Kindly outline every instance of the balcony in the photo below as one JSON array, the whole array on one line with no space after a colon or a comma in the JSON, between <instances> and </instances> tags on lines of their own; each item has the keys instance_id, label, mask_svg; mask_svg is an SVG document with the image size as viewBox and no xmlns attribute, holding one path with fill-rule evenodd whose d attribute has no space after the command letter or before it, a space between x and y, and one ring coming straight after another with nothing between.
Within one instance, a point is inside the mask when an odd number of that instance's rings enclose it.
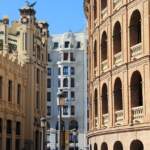
<instances>
[{"instance_id":1,"label":"balcony","mask_svg":"<svg viewBox=\"0 0 150 150\"><path fill-rule=\"evenodd\" d=\"M101 65L101 68L104 73L108 68L108 60L104 60Z\"/></svg>"},{"instance_id":2,"label":"balcony","mask_svg":"<svg viewBox=\"0 0 150 150\"><path fill-rule=\"evenodd\" d=\"M122 52L120 52L114 55L114 64L120 65L121 64L123 59L122 58Z\"/></svg>"},{"instance_id":3,"label":"balcony","mask_svg":"<svg viewBox=\"0 0 150 150\"><path fill-rule=\"evenodd\" d=\"M109 121L109 115L107 114L103 114L102 117L103 121L103 125L104 127L108 127Z\"/></svg>"},{"instance_id":4,"label":"balcony","mask_svg":"<svg viewBox=\"0 0 150 150\"><path fill-rule=\"evenodd\" d=\"M118 125L122 125L123 124L124 116L123 110L118 110L120 111L116 111L115 114L116 121L115 124Z\"/></svg>"},{"instance_id":5,"label":"balcony","mask_svg":"<svg viewBox=\"0 0 150 150\"><path fill-rule=\"evenodd\" d=\"M107 7L105 8L101 11L101 15L102 19L105 19L107 17L108 13L108 8Z\"/></svg>"},{"instance_id":6,"label":"balcony","mask_svg":"<svg viewBox=\"0 0 150 150\"><path fill-rule=\"evenodd\" d=\"M142 122L143 118L143 106L138 106L140 107L133 107L132 110L132 115L133 123L138 123Z\"/></svg>"},{"instance_id":7,"label":"balcony","mask_svg":"<svg viewBox=\"0 0 150 150\"><path fill-rule=\"evenodd\" d=\"M113 5L114 9L119 6L120 6L120 5L122 1L123 0L113 0Z\"/></svg>"},{"instance_id":8,"label":"balcony","mask_svg":"<svg viewBox=\"0 0 150 150\"><path fill-rule=\"evenodd\" d=\"M131 47L131 58L135 59L133 58L139 58L141 56L142 52L142 44L140 43L138 44L137 44Z\"/></svg>"}]
</instances>

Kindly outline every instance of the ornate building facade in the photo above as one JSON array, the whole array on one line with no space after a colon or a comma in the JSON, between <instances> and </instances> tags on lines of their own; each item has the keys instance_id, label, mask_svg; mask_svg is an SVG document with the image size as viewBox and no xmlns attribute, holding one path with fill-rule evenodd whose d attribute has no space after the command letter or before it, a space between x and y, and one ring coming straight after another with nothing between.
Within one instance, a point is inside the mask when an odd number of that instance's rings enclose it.
<instances>
[{"instance_id":1,"label":"ornate building facade","mask_svg":"<svg viewBox=\"0 0 150 150\"><path fill-rule=\"evenodd\" d=\"M64 150L82 150L86 148L87 144L86 138L87 128L87 111L86 113L87 107L87 87L86 89L87 81L87 64L86 43L87 37L85 32L74 33L72 32L67 32L62 34L53 35L49 38L48 61L47 92L47 115L49 119L48 134L47 139L49 142L49 146L51 150L55 150L58 149L59 143L58 139L59 133L59 129L58 125L59 115L57 101L58 97L57 94L62 90L65 95L65 103L62 109L63 130L64 136L61 140L63 141L62 146L63 144ZM77 130L74 133L73 130Z\"/></svg>"},{"instance_id":2,"label":"ornate building facade","mask_svg":"<svg viewBox=\"0 0 150 150\"><path fill-rule=\"evenodd\" d=\"M46 70L47 62L48 24L45 22L37 21L35 15L36 13L32 4L31 6L28 2L24 7L20 9L20 21L15 21L9 26L9 19L5 16L0 22L0 86L0 150L19 150L23 149L28 150L39 150L41 146L40 143L41 143L42 131L40 124L40 118L46 115L46 86L47 68Z\"/></svg>"},{"instance_id":3,"label":"ornate building facade","mask_svg":"<svg viewBox=\"0 0 150 150\"><path fill-rule=\"evenodd\" d=\"M88 87L89 91L88 93L90 110L89 108L89 128L88 137L90 150L143 150L148 150L150 143L149 139L150 131L150 95L148 91L150 90L150 17L149 19L150 11L150 2L146 0L84 0L84 9L87 17L89 38L88 45Z\"/></svg>"}]
</instances>

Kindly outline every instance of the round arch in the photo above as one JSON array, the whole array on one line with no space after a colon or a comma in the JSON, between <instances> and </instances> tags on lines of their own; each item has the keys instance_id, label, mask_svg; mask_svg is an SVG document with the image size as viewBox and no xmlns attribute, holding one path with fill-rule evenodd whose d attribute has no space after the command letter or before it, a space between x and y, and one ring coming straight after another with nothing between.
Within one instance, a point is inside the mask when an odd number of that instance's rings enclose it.
<instances>
[{"instance_id":1,"label":"round arch","mask_svg":"<svg viewBox=\"0 0 150 150\"><path fill-rule=\"evenodd\" d=\"M116 141L114 145L113 150L123 150L123 146L121 142L120 141Z\"/></svg>"},{"instance_id":2,"label":"round arch","mask_svg":"<svg viewBox=\"0 0 150 150\"><path fill-rule=\"evenodd\" d=\"M102 87L102 114L107 114L108 112L108 92L106 83L104 83Z\"/></svg>"},{"instance_id":3,"label":"round arch","mask_svg":"<svg viewBox=\"0 0 150 150\"><path fill-rule=\"evenodd\" d=\"M132 141L130 146L130 150L144 150L144 146L142 142L139 140L136 140Z\"/></svg>"},{"instance_id":4,"label":"round arch","mask_svg":"<svg viewBox=\"0 0 150 150\"><path fill-rule=\"evenodd\" d=\"M101 150L108 150L108 148L107 143L103 142L105 143L102 143L101 148Z\"/></svg>"},{"instance_id":5,"label":"round arch","mask_svg":"<svg viewBox=\"0 0 150 150\"><path fill-rule=\"evenodd\" d=\"M105 30L102 34L101 39L101 60L102 62L107 59L107 50L108 52L107 47L107 35Z\"/></svg>"}]
</instances>

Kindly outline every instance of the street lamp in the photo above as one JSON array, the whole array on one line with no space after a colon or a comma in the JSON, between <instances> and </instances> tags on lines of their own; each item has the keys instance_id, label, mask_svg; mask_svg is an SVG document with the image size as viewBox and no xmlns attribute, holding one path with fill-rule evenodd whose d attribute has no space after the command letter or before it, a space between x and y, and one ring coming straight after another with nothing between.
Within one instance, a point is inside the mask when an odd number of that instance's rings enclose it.
<instances>
[{"instance_id":1,"label":"street lamp","mask_svg":"<svg viewBox=\"0 0 150 150\"><path fill-rule=\"evenodd\" d=\"M60 91L57 96L58 96L57 103L58 108L59 112L59 127L58 125L59 129L59 132L58 137L59 135L58 143L59 145L58 150L63 150L62 145L63 144L61 144L63 139L61 139L61 132L62 126L61 128L62 122L62 109L65 104L65 99L66 97L64 92L62 91Z\"/></svg>"},{"instance_id":2,"label":"street lamp","mask_svg":"<svg viewBox=\"0 0 150 150\"><path fill-rule=\"evenodd\" d=\"M40 119L42 131L42 137L41 144L42 142L41 146L41 150L45 150L45 130L47 121L45 117L41 117Z\"/></svg>"}]
</instances>

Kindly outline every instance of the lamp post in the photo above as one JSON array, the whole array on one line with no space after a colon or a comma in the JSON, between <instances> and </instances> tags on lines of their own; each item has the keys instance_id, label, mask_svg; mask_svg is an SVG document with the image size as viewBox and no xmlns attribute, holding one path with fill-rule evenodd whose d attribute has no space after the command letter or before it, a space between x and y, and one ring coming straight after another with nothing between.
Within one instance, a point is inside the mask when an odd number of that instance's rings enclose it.
<instances>
[{"instance_id":1,"label":"lamp post","mask_svg":"<svg viewBox=\"0 0 150 150\"><path fill-rule=\"evenodd\" d=\"M62 123L62 108L65 104L65 95L63 91L60 91L57 96L58 96L57 103L58 108L59 112L59 132L58 137L59 135L58 143L59 145L58 150L63 150L62 145L62 140L64 139L61 139L61 133L62 125L61 127Z\"/></svg>"},{"instance_id":2,"label":"lamp post","mask_svg":"<svg viewBox=\"0 0 150 150\"><path fill-rule=\"evenodd\" d=\"M47 122L45 117L41 117L40 122L41 122L42 134L41 144L42 142L41 146L41 150L45 150L45 142L46 144L45 139L45 134L46 122Z\"/></svg>"}]
</instances>

